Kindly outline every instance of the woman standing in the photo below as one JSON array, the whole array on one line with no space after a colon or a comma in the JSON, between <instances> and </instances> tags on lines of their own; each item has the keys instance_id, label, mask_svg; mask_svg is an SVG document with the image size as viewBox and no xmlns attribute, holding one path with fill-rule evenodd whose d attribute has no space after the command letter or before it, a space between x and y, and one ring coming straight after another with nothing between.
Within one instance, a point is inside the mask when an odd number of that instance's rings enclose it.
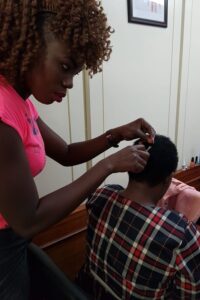
<instances>
[{"instance_id":1,"label":"woman standing","mask_svg":"<svg viewBox=\"0 0 200 300\"><path fill-rule=\"evenodd\" d=\"M74 209L112 173L125 171L140 172L145 166L149 156L143 146L129 146L102 160L74 182L43 197L39 198L33 178L44 168L46 155L65 166L70 166L88 161L112 146L116 146L120 141L138 138L153 141L155 133L153 128L143 119L139 119L131 123L110 130L98 137L81 143L74 143L69 145L64 141L42 121L29 98L32 94L41 103L50 104L55 101L60 102L65 97L67 90L73 88L73 77L85 67L91 75L101 71L102 62L109 59L111 51L110 40L111 29L107 24L107 19L100 4L95 0L56 0L52 1L32 0L1 0L0 5L0 151L0 299L4 300L29 299L29 275L26 257L28 243L32 237L49 226L59 221Z\"/></svg>"}]
</instances>

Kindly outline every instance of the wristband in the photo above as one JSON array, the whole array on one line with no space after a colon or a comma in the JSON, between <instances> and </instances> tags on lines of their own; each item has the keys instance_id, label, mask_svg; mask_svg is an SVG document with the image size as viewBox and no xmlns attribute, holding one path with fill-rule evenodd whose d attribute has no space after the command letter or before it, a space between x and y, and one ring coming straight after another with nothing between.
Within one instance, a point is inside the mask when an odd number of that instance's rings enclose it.
<instances>
[{"instance_id":1,"label":"wristband","mask_svg":"<svg viewBox=\"0 0 200 300\"><path fill-rule=\"evenodd\" d=\"M119 147L118 143L120 142L116 141L116 140L111 133L110 133L106 135L106 138L109 146L112 147L116 148Z\"/></svg>"}]
</instances>

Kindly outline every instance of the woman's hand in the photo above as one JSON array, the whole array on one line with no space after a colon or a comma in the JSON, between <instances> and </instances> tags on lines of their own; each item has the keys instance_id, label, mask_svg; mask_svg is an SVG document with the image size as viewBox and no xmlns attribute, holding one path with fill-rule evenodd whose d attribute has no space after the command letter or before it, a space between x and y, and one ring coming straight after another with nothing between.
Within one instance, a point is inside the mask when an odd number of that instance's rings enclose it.
<instances>
[{"instance_id":1,"label":"woman's hand","mask_svg":"<svg viewBox=\"0 0 200 300\"><path fill-rule=\"evenodd\" d=\"M117 142L116 143L121 141L124 140L128 141L134 139L139 138L149 143L153 143L154 142L154 138L156 133L153 127L147 122L144 119L140 118L138 119L125 125L109 130L108 133L112 135L113 141Z\"/></svg>"},{"instance_id":2,"label":"woman's hand","mask_svg":"<svg viewBox=\"0 0 200 300\"><path fill-rule=\"evenodd\" d=\"M105 159L105 163L107 163L110 171L110 173L123 172L128 171L136 173L138 173L142 171L146 165L149 157L149 152L145 149L144 145L136 145L134 146L128 146L117 152L109 156Z\"/></svg>"}]
</instances>

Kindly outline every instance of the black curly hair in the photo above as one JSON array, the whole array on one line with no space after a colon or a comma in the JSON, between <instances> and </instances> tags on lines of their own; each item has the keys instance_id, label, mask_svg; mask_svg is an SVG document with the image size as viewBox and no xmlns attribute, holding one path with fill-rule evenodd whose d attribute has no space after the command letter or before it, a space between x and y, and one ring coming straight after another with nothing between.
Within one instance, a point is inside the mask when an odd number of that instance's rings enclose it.
<instances>
[{"instance_id":1,"label":"black curly hair","mask_svg":"<svg viewBox=\"0 0 200 300\"><path fill-rule=\"evenodd\" d=\"M88 69L91 76L96 73L102 71L102 62L108 60L111 53L110 36L112 32L111 27L107 25L107 18L99 1L95 0L19 0L15 1L11 0L0 0L0 7L0 74L7 79L10 83L14 85L18 79L23 80L27 71L34 63L42 48L45 40L43 36L47 27L54 36L64 41L66 41L71 55L78 65L84 65Z\"/></svg>"},{"instance_id":2,"label":"black curly hair","mask_svg":"<svg viewBox=\"0 0 200 300\"><path fill-rule=\"evenodd\" d=\"M137 174L135 173L129 172L129 178L140 182L147 182L150 186L154 186L162 182L176 170L178 162L178 155L177 150L175 145L168 137L161 135L156 135L155 137L154 144L152 144L150 150L149 149L150 156L146 166L142 172Z\"/></svg>"}]
</instances>

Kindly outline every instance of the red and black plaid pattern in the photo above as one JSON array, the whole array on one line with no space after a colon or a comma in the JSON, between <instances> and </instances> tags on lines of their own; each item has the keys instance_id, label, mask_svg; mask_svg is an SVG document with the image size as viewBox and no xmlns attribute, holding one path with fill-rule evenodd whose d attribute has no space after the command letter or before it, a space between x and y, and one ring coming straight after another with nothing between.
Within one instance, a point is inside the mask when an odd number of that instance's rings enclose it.
<instances>
[{"instance_id":1,"label":"red and black plaid pattern","mask_svg":"<svg viewBox=\"0 0 200 300\"><path fill-rule=\"evenodd\" d=\"M200 299L200 235L195 226L187 221L182 215L159 207L151 206L142 206L135 202L123 197L119 193L123 188L118 185L110 185L99 189L91 196L87 203L87 207L89 215L87 238L87 261L85 269L90 270L90 274L96 274L95 280L99 278L106 290L107 286L119 299L189 299Z\"/></svg>"}]
</instances>

